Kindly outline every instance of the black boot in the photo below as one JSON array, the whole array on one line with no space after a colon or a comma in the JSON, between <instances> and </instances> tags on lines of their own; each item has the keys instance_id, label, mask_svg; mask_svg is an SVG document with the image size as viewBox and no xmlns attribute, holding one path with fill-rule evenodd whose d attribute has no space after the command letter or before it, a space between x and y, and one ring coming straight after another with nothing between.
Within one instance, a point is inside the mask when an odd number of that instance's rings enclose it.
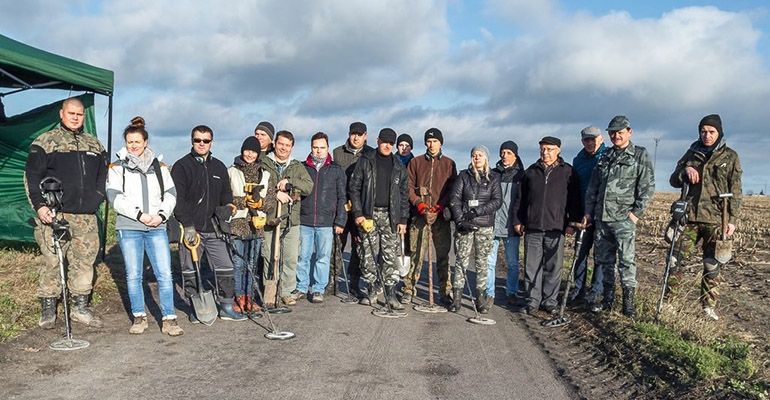
<instances>
[{"instance_id":1,"label":"black boot","mask_svg":"<svg viewBox=\"0 0 770 400\"><path fill-rule=\"evenodd\" d=\"M447 309L451 312L459 312L462 306L461 307L462 296L462 292L459 290L454 290L453 298L451 304Z\"/></svg>"},{"instance_id":2,"label":"black boot","mask_svg":"<svg viewBox=\"0 0 770 400\"><path fill-rule=\"evenodd\" d=\"M392 310L404 310L405 308L397 299L393 285L385 285L385 296L388 298L385 300L389 303Z\"/></svg>"},{"instance_id":3,"label":"black boot","mask_svg":"<svg viewBox=\"0 0 770 400\"><path fill-rule=\"evenodd\" d=\"M72 309L70 313L70 316L72 320L91 327L100 328L102 327L102 321L92 313L92 311L87 307L88 303L88 295L77 295L72 297Z\"/></svg>"},{"instance_id":4,"label":"black boot","mask_svg":"<svg viewBox=\"0 0 770 400\"><path fill-rule=\"evenodd\" d=\"M56 316L57 298L51 298L43 297L40 298L41 304L41 316L39 322L39 326L43 329L51 329L55 327Z\"/></svg>"},{"instance_id":5,"label":"black boot","mask_svg":"<svg viewBox=\"0 0 770 400\"><path fill-rule=\"evenodd\" d=\"M441 293L439 299L440 303L444 305L445 306L449 306L453 304L453 298L451 294L449 293Z\"/></svg>"},{"instance_id":6,"label":"black boot","mask_svg":"<svg viewBox=\"0 0 770 400\"><path fill-rule=\"evenodd\" d=\"M628 317L632 318L636 316L636 311L634 301L635 287L623 287L623 314Z\"/></svg>"},{"instance_id":7,"label":"black boot","mask_svg":"<svg viewBox=\"0 0 770 400\"><path fill-rule=\"evenodd\" d=\"M591 309L592 312L596 312L609 311L611 310L614 304L615 296L615 290L614 285L612 286L604 285L604 295L602 301L599 303L594 305Z\"/></svg>"},{"instance_id":8,"label":"black boot","mask_svg":"<svg viewBox=\"0 0 770 400\"><path fill-rule=\"evenodd\" d=\"M350 279L349 286L350 294L354 297L359 298L363 297L360 288L359 280L360 282L360 276L354 275L350 275Z\"/></svg>"},{"instance_id":9,"label":"black boot","mask_svg":"<svg viewBox=\"0 0 770 400\"><path fill-rule=\"evenodd\" d=\"M487 302L487 295L485 290L480 290L482 291L477 291L476 305L478 312L482 314L486 314L489 312L489 308Z\"/></svg>"}]
</instances>

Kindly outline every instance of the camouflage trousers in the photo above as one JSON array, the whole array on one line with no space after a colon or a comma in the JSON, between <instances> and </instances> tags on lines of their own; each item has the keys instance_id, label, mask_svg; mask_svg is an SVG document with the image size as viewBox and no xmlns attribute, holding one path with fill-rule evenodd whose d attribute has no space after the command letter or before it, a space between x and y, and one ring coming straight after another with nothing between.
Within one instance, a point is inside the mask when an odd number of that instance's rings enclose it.
<instances>
[{"instance_id":1,"label":"camouflage trousers","mask_svg":"<svg viewBox=\"0 0 770 400\"><path fill-rule=\"evenodd\" d=\"M67 274L67 287L72 295L87 295L91 293L94 276L94 264L98 254L100 246L97 217L93 214L68 214L60 213L58 217L63 217L69 224L70 240L61 240L63 259L65 263ZM61 279L57 255L54 245L52 229L50 225L44 225L39 219L35 219L37 225L34 230L34 237L40 248L44 261L39 270L39 285L36 293L37 297L58 297L62 294Z\"/></svg>"},{"instance_id":2,"label":"camouflage trousers","mask_svg":"<svg viewBox=\"0 0 770 400\"><path fill-rule=\"evenodd\" d=\"M476 272L476 283L477 293L486 293L487 275L487 260L493 246L494 235L494 231L493 227L480 227L477 231L465 233L455 232L455 248L456 258L453 287L457 290L462 290L465 284L466 272L471 263L471 255L475 250L474 264Z\"/></svg>"},{"instance_id":3,"label":"camouflage trousers","mask_svg":"<svg viewBox=\"0 0 770 400\"><path fill-rule=\"evenodd\" d=\"M411 267L407 275L403 278L404 286L404 293L411 293L416 296L415 287L420 278L426 251L431 245L435 247L435 253L431 247L432 262L436 262L437 267L438 283L439 292L443 294L450 294L452 286L450 281L449 260L449 253L451 249L451 223L439 215L433 225L428 226L424 217L418 216L412 223L410 229ZM432 236L433 244L429 243L428 228Z\"/></svg>"},{"instance_id":4,"label":"camouflage trousers","mask_svg":"<svg viewBox=\"0 0 770 400\"><path fill-rule=\"evenodd\" d=\"M397 271L396 258L400 253L399 235L391 229L391 225L388 210L375 208L373 212L374 227L368 234L359 228L361 246L359 250L359 255L363 255L362 260L363 267L362 270L364 280L371 286L375 282L379 280L377 268L381 268L382 275L384 280L383 285L388 286L394 285L399 282L400 277ZM376 255L379 253L381 261L381 266L378 266Z\"/></svg>"},{"instance_id":5,"label":"camouflage trousers","mask_svg":"<svg viewBox=\"0 0 770 400\"><path fill-rule=\"evenodd\" d=\"M596 221L594 252L595 267L602 268L603 278L603 286L613 292L605 292L605 297L614 292L615 282L615 266L617 261L622 287L634 288L637 286L635 256L635 232L636 226L629 218L623 221L611 222Z\"/></svg>"},{"instance_id":6,"label":"camouflage trousers","mask_svg":"<svg viewBox=\"0 0 770 400\"><path fill-rule=\"evenodd\" d=\"M675 295L679 293L682 280L682 273L679 267L680 262L687 259L695 254L698 241L702 241L702 255L704 268L700 286L700 300L703 307L714 307L719 297L720 269L722 265L715 258L716 243L719 238L719 226L714 224L696 223L688 223L679 236L675 245L671 265L670 275L668 283L668 295Z\"/></svg>"}]
</instances>

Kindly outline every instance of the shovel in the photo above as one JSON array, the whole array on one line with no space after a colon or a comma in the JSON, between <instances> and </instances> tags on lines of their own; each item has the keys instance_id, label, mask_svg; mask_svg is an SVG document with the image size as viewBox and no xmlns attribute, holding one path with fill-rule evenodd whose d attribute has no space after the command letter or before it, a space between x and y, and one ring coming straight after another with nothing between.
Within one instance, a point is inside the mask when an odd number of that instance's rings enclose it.
<instances>
[{"instance_id":1,"label":"shovel","mask_svg":"<svg viewBox=\"0 0 770 400\"><path fill-rule=\"evenodd\" d=\"M272 270L268 271L267 276L264 282L264 302L267 308L276 308L277 290L278 265L280 261L280 249L281 223L280 219L281 215L281 204L280 200L277 204L277 209L276 213L278 221L274 230L273 243L273 257Z\"/></svg>"},{"instance_id":2,"label":"shovel","mask_svg":"<svg viewBox=\"0 0 770 400\"><path fill-rule=\"evenodd\" d=\"M728 215L727 213L728 199L734 196L732 193L719 194L719 196L722 200L722 223L720 237L716 242L715 254L715 258L718 262L723 264L729 262L732 257L732 240L727 238Z\"/></svg>"},{"instance_id":3,"label":"shovel","mask_svg":"<svg viewBox=\"0 0 770 400\"><path fill-rule=\"evenodd\" d=\"M191 300L198 320L205 325L210 326L216 321L218 314L216 303L213 294L210 290L206 291L203 290L203 284L200 273L200 264L197 250L201 240L198 234L194 245L184 240L185 246L190 250L195 271L198 289L198 293L191 296Z\"/></svg>"}]
</instances>

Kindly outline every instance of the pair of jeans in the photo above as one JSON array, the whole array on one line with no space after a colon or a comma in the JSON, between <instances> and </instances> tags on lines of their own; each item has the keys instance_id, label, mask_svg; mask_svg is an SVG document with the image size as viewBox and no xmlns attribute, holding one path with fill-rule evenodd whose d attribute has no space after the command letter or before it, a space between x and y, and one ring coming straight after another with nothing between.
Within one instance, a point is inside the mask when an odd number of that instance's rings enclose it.
<instances>
[{"instance_id":1,"label":"pair of jeans","mask_svg":"<svg viewBox=\"0 0 770 400\"><path fill-rule=\"evenodd\" d=\"M233 239L233 245L237 254L233 254L235 293L236 296L248 295L253 296L253 276L257 271L257 267L260 254L262 239L258 238L256 239L243 240L237 239ZM251 271L247 270L251 267Z\"/></svg>"},{"instance_id":2,"label":"pair of jeans","mask_svg":"<svg viewBox=\"0 0 770 400\"><path fill-rule=\"evenodd\" d=\"M126 279L132 314L136 316L146 316L143 286L143 269L145 252L151 264L158 283L159 296L161 312L163 317L175 316L173 300L174 291L171 270L171 260L167 234L165 227L146 231L134 230L118 230L117 235L124 261L126 272Z\"/></svg>"},{"instance_id":3,"label":"pair of jeans","mask_svg":"<svg viewBox=\"0 0 770 400\"><path fill-rule=\"evenodd\" d=\"M495 274L498 252L500 242L503 243L506 259L507 270L506 289L506 295L516 295L519 291L519 277L520 273L519 262L519 256L520 236L513 236L509 237L494 237L493 246L488 258L488 267L487 296L495 297L495 290L494 286L495 278Z\"/></svg>"},{"instance_id":4,"label":"pair of jeans","mask_svg":"<svg viewBox=\"0 0 770 400\"><path fill-rule=\"evenodd\" d=\"M297 282L296 289L301 293L307 293L309 287L311 287L313 293L323 293L328 283L331 252L334 241L334 236L333 227L317 227L302 225L300 227L300 248L297 266Z\"/></svg>"}]
</instances>

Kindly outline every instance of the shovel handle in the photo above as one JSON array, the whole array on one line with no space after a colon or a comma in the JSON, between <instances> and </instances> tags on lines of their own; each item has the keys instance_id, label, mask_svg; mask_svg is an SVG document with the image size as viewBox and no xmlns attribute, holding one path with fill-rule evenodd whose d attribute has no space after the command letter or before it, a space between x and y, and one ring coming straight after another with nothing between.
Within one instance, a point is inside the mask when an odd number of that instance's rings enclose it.
<instances>
[{"instance_id":1,"label":"shovel handle","mask_svg":"<svg viewBox=\"0 0 770 400\"><path fill-rule=\"evenodd\" d=\"M201 241L200 240L200 235L196 233L196 239L195 244L191 244L187 241L183 239L184 245L191 251L192 259L193 262L198 262L198 256L197 249L199 246Z\"/></svg>"}]
</instances>

